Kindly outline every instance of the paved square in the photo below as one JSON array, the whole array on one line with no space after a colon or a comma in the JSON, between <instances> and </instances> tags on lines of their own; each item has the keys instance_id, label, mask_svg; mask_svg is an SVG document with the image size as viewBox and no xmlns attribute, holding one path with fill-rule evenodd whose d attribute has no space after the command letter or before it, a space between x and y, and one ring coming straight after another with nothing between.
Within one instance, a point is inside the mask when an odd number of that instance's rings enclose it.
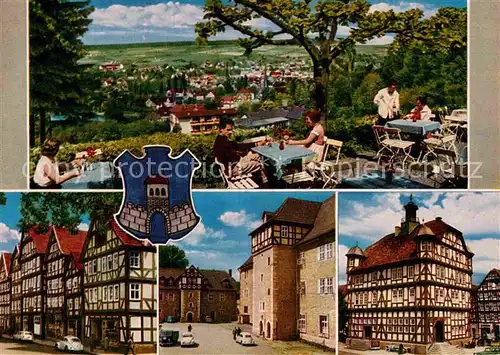
<instances>
[{"instance_id":1,"label":"paved square","mask_svg":"<svg viewBox=\"0 0 500 355\"><path fill-rule=\"evenodd\" d=\"M239 325L236 322L232 323L217 324L197 323L192 323L192 332L198 347L186 348L181 348L179 345L174 347L160 347L160 355L167 354L204 354L208 355L215 354L303 354L324 354L324 350L298 342L268 341L254 335L255 346L243 346L234 342L232 334L232 328L239 326L244 332L250 332L251 328L247 325ZM162 323L162 329L167 330L176 330L180 332L187 332L188 323Z\"/></svg>"}]
</instances>

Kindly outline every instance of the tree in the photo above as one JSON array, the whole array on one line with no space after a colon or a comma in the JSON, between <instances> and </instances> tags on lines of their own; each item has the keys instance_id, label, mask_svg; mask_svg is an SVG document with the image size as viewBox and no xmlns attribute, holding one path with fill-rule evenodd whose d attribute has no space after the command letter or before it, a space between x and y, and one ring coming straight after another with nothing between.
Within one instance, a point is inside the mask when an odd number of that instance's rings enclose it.
<instances>
[{"instance_id":1,"label":"tree","mask_svg":"<svg viewBox=\"0 0 500 355\"><path fill-rule=\"evenodd\" d=\"M86 1L48 0L29 0L30 38L30 142L33 146L35 142L35 120L39 119L39 138L41 144L45 140L47 112L58 112L66 114L81 110L85 96L85 88L80 80L86 67L78 65L78 60L84 57L85 52L81 38L86 32L91 21L88 16L95 10Z\"/></svg>"},{"instance_id":2,"label":"tree","mask_svg":"<svg viewBox=\"0 0 500 355\"><path fill-rule=\"evenodd\" d=\"M272 101L276 100L276 91L272 88L271 88L267 87L269 88L265 88L262 90L261 97L262 101Z\"/></svg>"},{"instance_id":3,"label":"tree","mask_svg":"<svg viewBox=\"0 0 500 355\"><path fill-rule=\"evenodd\" d=\"M0 192L0 205L5 205L7 201L7 200L6 196L4 192Z\"/></svg>"},{"instance_id":4,"label":"tree","mask_svg":"<svg viewBox=\"0 0 500 355\"><path fill-rule=\"evenodd\" d=\"M312 61L315 85L313 95L316 107L326 115L327 102L327 90L332 61L357 43L364 43L368 40L382 36L389 32L398 33L403 37L415 37L415 31L421 38L432 38L431 26L424 26L426 31L423 35L418 34L423 11L416 9L398 13L391 10L383 12L379 11L370 12L370 3L366 0L339 0L335 1L321 0L314 2L310 0L238 0L236 5L224 4L222 0L205 0L205 21L196 24L197 44L206 44L209 37L213 36L229 27L246 36L238 41L248 55L255 49L264 45L298 45L305 49ZM254 28L248 22L262 17L274 24L278 29L274 31ZM344 37L338 36L340 26L350 26L350 33ZM291 39L280 39L285 34Z\"/></svg>"},{"instance_id":5,"label":"tree","mask_svg":"<svg viewBox=\"0 0 500 355\"><path fill-rule=\"evenodd\" d=\"M338 329L339 333L344 331L346 328L347 323L348 319L348 311L347 304L345 298L343 294L339 292L338 295Z\"/></svg>"},{"instance_id":6,"label":"tree","mask_svg":"<svg viewBox=\"0 0 500 355\"><path fill-rule=\"evenodd\" d=\"M159 248L159 266L169 268L179 268L186 269L189 265L189 261L186 257L184 250L181 249L176 246L172 245L166 245L168 246L163 246Z\"/></svg>"},{"instance_id":7,"label":"tree","mask_svg":"<svg viewBox=\"0 0 500 355\"><path fill-rule=\"evenodd\" d=\"M115 213L119 210L122 198L122 193L21 193L21 218L19 222L19 228L25 231L34 225L38 225L40 229L45 230L51 225L67 228L75 233L84 216L88 216L91 221L98 221L105 222Z\"/></svg>"}]
</instances>

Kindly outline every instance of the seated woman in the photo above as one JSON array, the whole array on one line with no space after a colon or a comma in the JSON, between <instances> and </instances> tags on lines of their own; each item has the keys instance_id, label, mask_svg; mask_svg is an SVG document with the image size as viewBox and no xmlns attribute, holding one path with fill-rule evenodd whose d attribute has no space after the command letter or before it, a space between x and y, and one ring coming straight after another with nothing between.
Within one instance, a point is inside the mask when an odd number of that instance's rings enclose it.
<instances>
[{"instance_id":1,"label":"seated woman","mask_svg":"<svg viewBox=\"0 0 500 355\"><path fill-rule=\"evenodd\" d=\"M419 96L417 99L416 107L407 115L406 114L405 119L418 120L423 120L428 121L431 119L432 113L429 107L427 106L425 98Z\"/></svg>"},{"instance_id":2,"label":"seated woman","mask_svg":"<svg viewBox=\"0 0 500 355\"><path fill-rule=\"evenodd\" d=\"M53 138L49 138L44 143L41 150L41 156L37 164L31 188L40 189L57 189L61 188L61 184L64 182L80 175L81 162L78 160L74 160L70 163L61 163L56 160L56 156L59 150L60 142ZM59 173L65 171L64 175Z\"/></svg>"},{"instance_id":3,"label":"seated woman","mask_svg":"<svg viewBox=\"0 0 500 355\"><path fill-rule=\"evenodd\" d=\"M323 155L326 140L325 135L325 130L321 122L321 113L316 110L310 110L305 113L305 122L307 127L311 128L311 132L307 138L302 140L286 140L285 143L289 145L302 145L316 153L317 160L321 159Z\"/></svg>"}]
</instances>

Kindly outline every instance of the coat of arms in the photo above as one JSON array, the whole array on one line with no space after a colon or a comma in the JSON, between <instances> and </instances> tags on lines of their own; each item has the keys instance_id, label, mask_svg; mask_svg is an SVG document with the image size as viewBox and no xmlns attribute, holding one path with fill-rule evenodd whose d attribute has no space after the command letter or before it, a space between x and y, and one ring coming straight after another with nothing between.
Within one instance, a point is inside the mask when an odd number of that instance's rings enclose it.
<instances>
[{"instance_id":1,"label":"coat of arms","mask_svg":"<svg viewBox=\"0 0 500 355\"><path fill-rule=\"evenodd\" d=\"M200 163L188 149L176 157L170 156L171 148L167 146L144 146L145 155L141 157L136 157L128 151L123 152L114 162L115 166L120 170L123 181L124 195L120 210L115 216L115 220L122 229L138 239L146 239L155 244L166 244L169 239L177 240L182 238L192 231L201 219L194 209L191 194L191 183L194 171L200 167Z\"/></svg>"}]
</instances>

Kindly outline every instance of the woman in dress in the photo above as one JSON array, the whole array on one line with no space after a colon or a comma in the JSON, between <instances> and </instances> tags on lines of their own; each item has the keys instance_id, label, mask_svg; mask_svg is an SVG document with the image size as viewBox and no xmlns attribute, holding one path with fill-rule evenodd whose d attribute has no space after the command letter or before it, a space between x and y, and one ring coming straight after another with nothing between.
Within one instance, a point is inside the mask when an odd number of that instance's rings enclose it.
<instances>
[{"instance_id":1,"label":"woman in dress","mask_svg":"<svg viewBox=\"0 0 500 355\"><path fill-rule=\"evenodd\" d=\"M56 156L59 150L60 142L53 138L49 138L44 143L41 150L41 156L37 164L33 180L32 188L45 189L60 189L62 183L75 177L80 175L80 170L81 162L78 160L74 160L70 163L61 163L57 161ZM65 170L65 174L61 174L59 174Z\"/></svg>"},{"instance_id":2,"label":"woman in dress","mask_svg":"<svg viewBox=\"0 0 500 355\"><path fill-rule=\"evenodd\" d=\"M286 140L285 143L289 145L302 145L316 153L317 160L321 159L323 154L326 140L325 135L325 130L321 122L321 113L316 110L310 110L305 113L305 122L307 126L312 130L309 135L306 139L300 140Z\"/></svg>"}]
</instances>

